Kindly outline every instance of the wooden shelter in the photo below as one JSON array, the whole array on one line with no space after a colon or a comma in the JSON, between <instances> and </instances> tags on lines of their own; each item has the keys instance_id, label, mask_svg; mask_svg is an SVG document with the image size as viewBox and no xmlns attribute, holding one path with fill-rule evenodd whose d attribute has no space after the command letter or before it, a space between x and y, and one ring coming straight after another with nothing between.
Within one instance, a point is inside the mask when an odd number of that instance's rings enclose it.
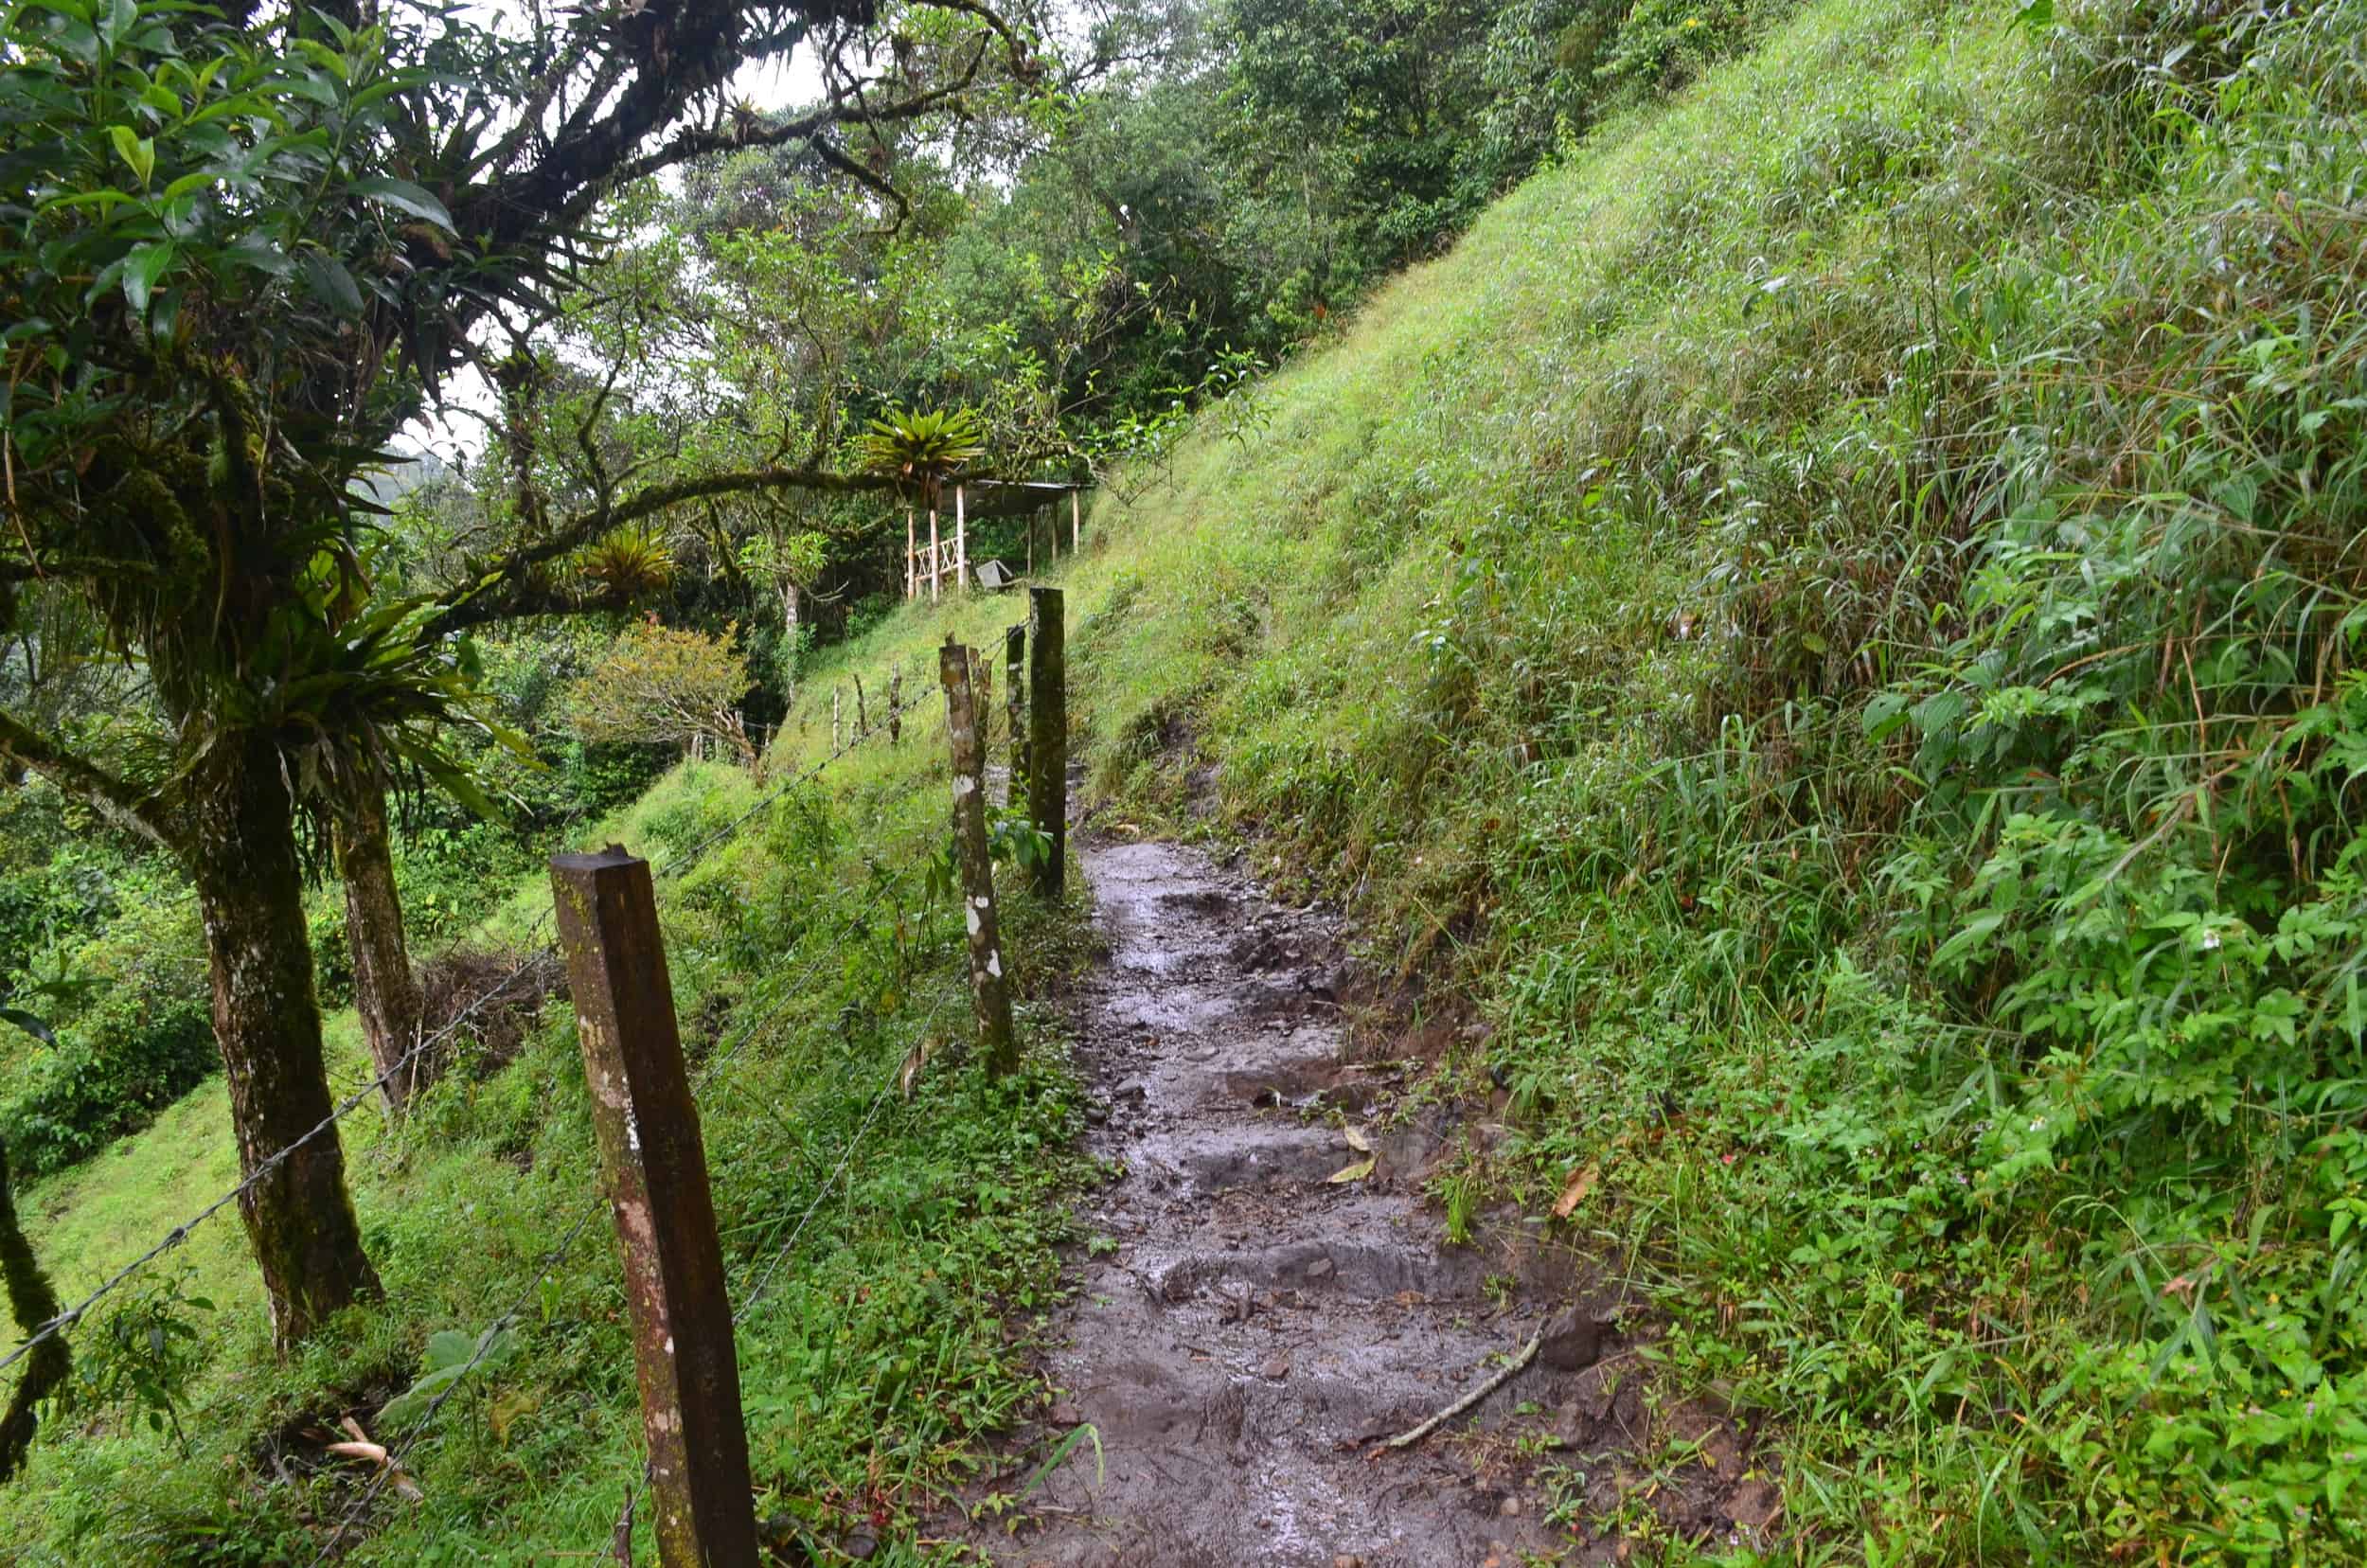
<instances>
[{"instance_id":1,"label":"wooden shelter","mask_svg":"<svg viewBox=\"0 0 2367 1568\"><path fill-rule=\"evenodd\" d=\"M957 592L966 590L974 581L968 552L969 520L1025 516L1038 520L1046 510L1052 513L1048 543L1050 559L1059 558L1059 503L1066 499L1072 554L1081 547L1081 497L1087 486L1073 482L981 478L952 482L953 527L950 541L940 535L940 513L934 508L927 512L927 541L920 540L918 508L907 508L906 598L924 597L934 601L940 597L949 570ZM1011 574L998 565L995 580L982 585L998 588L1009 585ZM1038 521L1030 521L1028 569L1032 574Z\"/></svg>"}]
</instances>

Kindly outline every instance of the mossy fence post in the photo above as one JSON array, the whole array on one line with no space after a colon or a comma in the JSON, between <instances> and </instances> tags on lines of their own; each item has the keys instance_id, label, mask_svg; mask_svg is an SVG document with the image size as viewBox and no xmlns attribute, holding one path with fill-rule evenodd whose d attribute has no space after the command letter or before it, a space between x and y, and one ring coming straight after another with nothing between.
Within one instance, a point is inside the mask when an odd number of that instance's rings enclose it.
<instances>
[{"instance_id":1,"label":"mossy fence post","mask_svg":"<svg viewBox=\"0 0 2367 1568\"><path fill-rule=\"evenodd\" d=\"M715 1568L760 1561L732 1319L697 1111L685 1067L649 864L614 846L599 853L558 855L550 863L559 929L566 956L604 1181L624 1260L660 1559L666 1568Z\"/></svg>"},{"instance_id":2,"label":"mossy fence post","mask_svg":"<svg viewBox=\"0 0 2367 1568\"><path fill-rule=\"evenodd\" d=\"M1005 642L1005 664L1009 749L1006 804L1015 810L1024 798L1027 779L1027 748L1025 680L1026 631L1023 623L1007 628Z\"/></svg>"},{"instance_id":3,"label":"mossy fence post","mask_svg":"<svg viewBox=\"0 0 2367 1568\"><path fill-rule=\"evenodd\" d=\"M1008 1073L1018 1065L1007 978L1002 955L985 814L984 756L973 689L973 655L968 647L950 640L940 650L940 676L947 702L947 730L952 767L952 818L968 941L977 1044L996 1075Z\"/></svg>"},{"instance_id":4,"label":"mossy fence post","mask_svg":"<svg viewBox=\"0 0 2367 1568\"><path fill-rule=\"evenodd\" d=\"M1035 869L1034 887L1041 896L1057 900L1063 893L1065 870L1066 760L1065 666L1062 592L1057 588L1030 588L1031 618L1034 635L1030 660L1028 708L1027 795L1032 825L1049 839L1048 853Z\"/></svg>"}]
</instances>

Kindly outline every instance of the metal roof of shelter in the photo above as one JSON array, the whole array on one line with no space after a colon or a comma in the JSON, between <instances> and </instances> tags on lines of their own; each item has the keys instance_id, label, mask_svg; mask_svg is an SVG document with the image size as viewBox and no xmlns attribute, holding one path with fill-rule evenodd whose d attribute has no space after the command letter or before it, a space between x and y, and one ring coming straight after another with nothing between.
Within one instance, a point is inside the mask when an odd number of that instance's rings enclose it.
<instances>
[{"instance_id":1,"label":"metal roof of shelter","mask_svg":"<svg viewBox=\"0 0 2367 1568\"><path fill-rule=\"evenodd\" d=\"M1023 515L1054 503L1070 494L1093 489L1089 483L1053 480L1012 480L981 478L948 480L948 488L957 485L966 491L969 515L974 517L988 518Z\"/></svg>"}]
</instances>

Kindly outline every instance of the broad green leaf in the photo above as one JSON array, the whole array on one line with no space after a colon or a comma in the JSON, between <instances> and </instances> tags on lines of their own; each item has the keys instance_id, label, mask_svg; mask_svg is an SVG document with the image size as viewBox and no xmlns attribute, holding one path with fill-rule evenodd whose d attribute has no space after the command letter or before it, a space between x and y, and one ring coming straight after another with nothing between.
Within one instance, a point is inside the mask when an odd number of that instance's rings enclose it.
<instances>
[{"instance_id":1,"label":"broad green leaf","mask_svg":"<svg viewBox=\"0 0 2367 1568\"><path fill-rule=\"evenodd\" d=\"M109 134L118 154L144 189L149 183L154 169L154 151L152 139L138 137L132 128L124 126L110 127Z\"/></svg>"},{"instance_id":2,"label":"broad green leaf","mask_svg":"<svg viewBox=\"0 0 2367 1568\"><path fill-rule=\"evenodd\" d=\"M124 264L121 281L126 299L134 312L145 316L153 287L173 260L177 247L169 240L137 246L131 252Z\"/></svg>"},{"instance_id":3,"label":"broad green leaf","mask_svg":"<svg viewBox=\"0 0 2367 1568\"><path fill-rule=\"evenodd\" d=\"M431 1372L449 1370L464 1364L476 1353L477 1338L457 1330L446 1329L431 1335L426 1345L423 1360L425 1367Z\"/></svg>"},{"instance_id":4,"label":"broad green leaf","mask_svg":"<svg viewBox=\"0 0 2367 1568\"><path fill-rule=\"evenodd\" d=\"M10 1024L29 1034L45 1044L53 1046L57 1043L55 1033L44 1020L25 1010L13 1007L0 1007L0 1021Z\"/></svg>"},{"instance_id":5,"label":"broad green leaf","mask_svg":"<svg viewBox=\"0 0 2367 1568\"><path fill-rule=\"evenodd\" d=\"M354 193L436 224L448 232L456 232L447 209L433 194L413 183L394 178L374 176L355 180L349 187Z\"/></svg>"},{"instance_id":6,"label":"broad green leaf","mask_svg":"<svg viewBox=\"0 0 2367 1568\"><path fill-rule=\"evenodd\" d=\"M339 313L350 317L358 317L364 310L364 301L353 276L340 260L320 251L311 250L303 254L300 264L307 289L314 297Z\"/></svg>"},{"instance_id":7,"label":"broad green leaf","mask_svg":"<svg viewBox=\"0 0 2367 1568\"><path fill-rule=\"evenodd\" d=\"M242 236L227 247L223 254L235 262L276 276L286 276L293 269L294 263L276 240L264 233L253 232Z\"/></svg>"},{"instance_id":8,"label":"broad green leaf","mask_svg":"<svg viewBox=\"0 0 2367 1568\"><path fill-rule=\"evenodd\" d=\"M131 31L139 20L136 0L110 0L104 15L98 21L98 36L102 44L113 50Z\"/></svg>"},{"instance_id":9,"label":"broad green leaf","mask_svg":"<svg viewBox=\"0 0 2367 1568\"><path fill-rule=\"evenodd\" d=\"M291 94L328 107L336 107L340 99L336 84L316 73L305 72L276 78L272 85Z\"/></svg>"}]
</instances>

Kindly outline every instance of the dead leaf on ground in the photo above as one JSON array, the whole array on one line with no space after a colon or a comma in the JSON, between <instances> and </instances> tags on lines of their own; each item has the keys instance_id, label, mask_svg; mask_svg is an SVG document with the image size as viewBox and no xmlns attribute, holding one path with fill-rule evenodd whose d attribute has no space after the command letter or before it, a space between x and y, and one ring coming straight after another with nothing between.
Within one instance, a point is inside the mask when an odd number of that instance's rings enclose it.
<instances>
[{"instance_id":1,"label":"dead leaf on ground","mask_svg":"<svg viewBox=\"0 0 2367 1568\"><path fill-rule=\"evenodd\" d=\"M1373 1151L1368 1136L1361 1129L1352 1126L1344 1129L1344 1137L1350 1148L1359 1152L1369 1153Z\"/></svg>"},{"instance_id":2,"label":"dead leaf on ground","mask_svg":"<svg viewBox=\"0 0 2367 1568\"><path fill-rule=\"evenodd\" d=\"M1333 1173L1327 1180L1329 1184L1336 1185L1362 1180L1370 1176L1375 1167L1376 1161L1369 1157Z\"/></svg>"},{"instance_id":3,"label":"dead leaf on ground","mask_svg":"<svg viewBox=\"0 0 2367 1568\"><path fill-rule=\"evenodd\" d=\"M1568 1220L1593 1189L1599 1176L1599 1162L1590 1164L1572 1177L1551 1211L1556 1220Z\"/></svg>"}]
</instances>

